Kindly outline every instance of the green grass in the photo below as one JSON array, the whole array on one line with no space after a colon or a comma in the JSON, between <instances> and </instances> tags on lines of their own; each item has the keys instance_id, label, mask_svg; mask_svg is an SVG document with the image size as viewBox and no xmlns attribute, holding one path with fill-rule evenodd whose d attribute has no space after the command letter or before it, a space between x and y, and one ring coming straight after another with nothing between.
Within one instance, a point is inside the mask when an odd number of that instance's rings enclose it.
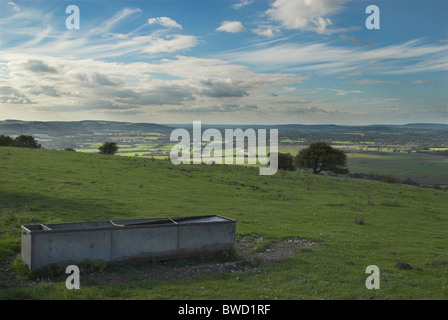
<instances>
[{"instance_id":1,"label":"green grass","mask_svg":"<svg viewBox=\"0 0 448 320\"><path fill-rule=\"evenodd\" d=\"M352 173L359 172L381 174L381 175L392 174L402 180L408 178L423 183L448 185L448 159L446 156L427 153L392 153L387 154L367 153L351 153L347 155L347 166Z\"/></svg>"},{"instance_id":2,"label":"green grass","mask_svg":"<svg viewBox=\"0 0 448 320\"><path fill-rule=\"evenodd\" d=\"M279 173L273 176L260 176L258 168L249 166L203 165L173 165L170 161L135 157L123 157L73 152L0 147L0 264L12 270L21 270L16 258L20 251L20 224L132 218L217 214L237 219L237 236L250 235L262 236L266 243L292 237L304 238L317 242L317 246L286 259L267 265L262 264L253 271L161 281L151 280L103 285L94 282L81 284L81 290L66 290L65 279L54 278L38 282L31 285L0 276L0 299L354 299L448 299L448 195L446 191L304 174L293 172ZM381 286L379 290L367 290L365 268L370 265L377 265L381 273ZM393 266L400 261L409 263L413 270L399 270ZM354 217L366 219L362 225L354 224Z\"/></svg>"}]
</instances>

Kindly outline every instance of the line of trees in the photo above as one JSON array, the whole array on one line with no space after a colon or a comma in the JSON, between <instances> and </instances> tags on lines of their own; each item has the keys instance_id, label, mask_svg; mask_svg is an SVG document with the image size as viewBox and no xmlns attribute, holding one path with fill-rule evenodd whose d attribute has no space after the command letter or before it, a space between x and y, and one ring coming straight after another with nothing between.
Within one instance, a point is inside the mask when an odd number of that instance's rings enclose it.
<instances>
[{"instance_id":1,"label":"line of trees","mask_svg":"<svg viewBox=\"0 0 448 320\"><path fill-rule=\"evenodd\" d=\"M14 139L9 136L0 135L0 146L18 147L33 148L42 148L41 144L38 143L34 138L34 137L26 135L21 135L17 137Z\"/></svg>"}]
</instances>

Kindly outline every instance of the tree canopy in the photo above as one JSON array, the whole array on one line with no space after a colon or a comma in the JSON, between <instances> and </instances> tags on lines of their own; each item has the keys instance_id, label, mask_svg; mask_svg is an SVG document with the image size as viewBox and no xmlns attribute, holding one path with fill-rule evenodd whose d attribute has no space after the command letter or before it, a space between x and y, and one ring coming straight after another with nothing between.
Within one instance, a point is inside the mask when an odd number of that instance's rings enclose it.
<instances>
[{"instance_id":1,"label":"tree canopy","mask_svg":"<svg viewBox=\"0 0 448 320\"><path fill-rule=\"evenodd\" d=\"M328 171L339 174L347 174L349 170L345 167L346 165L346 154L342 151L334 148L324 142L317 142L312 144L307 148L300 151L294 158L294 162L297 167L302 168L312 169L312 173L315 174L319 173L323 171Z\"/></svg>"},{"instance_id":2,"label":"tree canopy","mask_svg":"<svg viewBox=\"0 0 448 320\"><path fill-rule=\"evenodd\" d=\"M12 137L1 135L0 138L0 146L9 146L13 143L14 139L10 138Z\"/></svg>"},{"instance_id":3,"label":"tree canopy","mask_svg":"<svg viewBox=\"0 0 448 320\"><path fill-rule=\"evenodd\" d=\"M20 147L33 148L39 148L43 147L34 139L34 137L26 135L21 135L13 139L11 137L2 135L0 137L0 146Z\"/></svg>"},{"instance_id":4,"label":"tree canopy","mask_svg":"<svg viewBox=\"0 0 448 320\"><path fill-rule=\"evenodd\" d=\"M105 142L103 145L98 148L100 152L100 154L106 154L113 155L117 152L119 148L115 142Z\"/></svg>"},{"instance_id":5,"label":"tree canopy","mask_svg":"<svg viewBox=\"0 0 448 320\"><path fill-rule=\"evenodd\" d=\"M292 155L288 153L278 153L278 169L283 170L289 171L293 171L297 169L295 168L293 159L294 160Z\"/></svg>"}]
</instances>

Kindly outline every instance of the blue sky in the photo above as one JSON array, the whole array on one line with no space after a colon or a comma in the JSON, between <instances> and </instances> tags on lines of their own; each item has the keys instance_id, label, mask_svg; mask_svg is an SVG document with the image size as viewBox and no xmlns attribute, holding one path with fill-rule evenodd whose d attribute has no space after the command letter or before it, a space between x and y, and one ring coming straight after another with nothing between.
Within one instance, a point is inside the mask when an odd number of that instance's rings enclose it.
<instances>
[{"instance_id":1,"label":"blue sky","mask_svg":"<svg viewBox=\"0 0 448 320\"><path fill-rule=\"evenodd\" d=\"M291 123L314 124L399 124L417 122L447 123L448 37L448 0L383 0L375 1L353 0L307 0L99 1L2 1L0 5L0 119L45 120L71 121L88 119L164 123L191 123L194 119L209 124L280 124ZM73 3L80 9L80 29L67 29L65 8ZM380 30L366 29L366 8L375 4L380 10Z\"/></svg>"}]
</instances>

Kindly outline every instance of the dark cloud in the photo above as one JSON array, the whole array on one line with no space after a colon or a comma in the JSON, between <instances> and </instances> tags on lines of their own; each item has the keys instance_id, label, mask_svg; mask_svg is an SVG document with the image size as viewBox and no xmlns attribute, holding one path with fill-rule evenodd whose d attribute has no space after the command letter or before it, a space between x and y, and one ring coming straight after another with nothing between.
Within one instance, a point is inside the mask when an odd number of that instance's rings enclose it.
<instances>
[{"instance_id":1,"label":"dark cloud","mask_svg":"<svg viewBox=\"0 0 448 320\"><path fill-rule=\"evenodd\" d=\"M133 106L123 105L118 105L113 102L109 101L93 101L88 105L79 105L73 106L59 105L48 107L43 107L35 108L40 111L57 112L63 112L84 111L108 112L116 112L123 113L127 112L136 111ZM140 113L142 112L137 112Z\"/></svg>"},{"instance_id":2,"label":"dark cloud","mask_svg":"<svg viewBox=\"0 0 448 320\"><path fill-rule=\"evenodd\" d=\"M111 92L109 96L116 97L115 101L126 104L139 106L152 105L179 105L187 101L191 101L195 100L190 88L177 85L164 85L162 86L158 86L154 89L148 90L143 92L139 92L132 90L122 90Z\"/></svg>"},{"instance_id":3,"label":"dark cloud","mask_svg":"<svg viewBox=\"0 0 448 320\"><path fill-rule=\"evenodd\" d=\"M316 114L314 113L323 114L335 114L339 112L335 111L330 111L319 108L313 106L313 107L300 108L294 109L290 109L287 111L288 113L301 114L299 115L308 114Z\"/></svg>"},{"instance_id":4,"label":"dark cloud","mask_svg":"<svg viewBox=\"0 0 448 320\"><path fill-rule=\"evenodd\" d=\"M199 92L199 94L204 96L216 98L229 97L240 97L247 96L248 93L229 80L208 79L206 80L200 80L200 84L202 88Z\"/></svg>"},{"instance_id":5,"label":"dark cloud","mask_svg":"<svg viewBox=\"0 0 448 320\"><path fill-rule=\"evenodd\" d=\"M59 97L63 95L60 91L53 86L35 86L29 90L30 93L34 95L41 95L41 94L53 97ZM69 94L68 92L64 94Z\"/></svg>"},{"instance_id":6,"label":"dark cloud","mask_svg":"<svg viewBox=\"0 0 448 320\"><path fill-rule=\"evenodd\" d=\"M223 105L206 107L186 108L165 109L164 111L171 113L192 113L196 114L205 113L226 113L246 111L255 111L259 108L255 105L244 105L226 104Z\"/></svg>"},{"instance_id":7,"label":"dark cloud","mask_svg":"<svg viewBox=\"0 0 448 320\"><path fill-rule=\"evenodd\" d=\"M22 104L28 104L33 103L27 96L20 91L10 86L1 86L0 89L0 101L1 103Z\"/></svg>"},{"instance_id":8,"label":"dark cloud","mask_svg":"<svg viewBox=\"0 0 448 320\"><path fill-rule=\"evenodd\" d=\"M48 65L43 62L39 60L30 60L23 64L25 69L36 73L58 73L57 69Z\"/></svg>"},{"instance_id":9,"label":"dark cloud","mask_svg":"<svg viewBox=\"0 0 448 320\"><path fill-rule=\"evenodd\" d=\"M77 73L73 75L74 77L75 78L84 83L91 84L99 86L109 86L114 87L123 86L126 82L123 80L117 77L111 77L105 74L96 72L94 72L89 74L85 73Z\"/></svg>"},{"instance_id":10,"label":"dark cloud","mask_svg":"<svg viewBox=\"0 0 448 320\"><path fill-rule=\"evenodd\" d=\"M91 82L98 85L105 86L120 86L125 84L125 81L121 79L114 77L110 77L104 74L98 73L96 72L91 74Z\"/></svg>"}]
</instances>

